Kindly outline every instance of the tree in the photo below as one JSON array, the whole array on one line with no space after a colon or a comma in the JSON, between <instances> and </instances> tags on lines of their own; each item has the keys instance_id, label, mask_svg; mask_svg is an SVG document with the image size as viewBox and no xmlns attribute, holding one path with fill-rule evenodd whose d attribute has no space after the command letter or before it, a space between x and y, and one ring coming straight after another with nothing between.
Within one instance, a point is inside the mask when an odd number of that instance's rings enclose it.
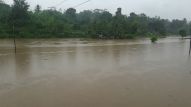
<instances>
[{"instance_id":1,"label":"tree","mask_svg":"<svg viewBox=\"0 0 191 107\"><path fill-rule=\"evenodd\" d=\"M13 25L18 28L23 27L24 27L24 26L27 22L29 18L28 11L29 6L26 2L25 0L14 0L14 2L12 8L10 19L12 23L12 25Z\"/></svg>"},{"instance_id":2,"label":"tree","mask_svg":"<svg viewBox=\"0 0 191 107\"><path fill-rule=\"evenodd\" d=\"M181 34L182 40L185 36L186 38L187 32L186 34L186 30L183 29L179 31L180 36Z\"/></svg>"},{"instance_id":3,"label":"tree","mask_svg":"<svg viewBox=\"0 0 191 107\"><path fill-rule=\"evenodd\" d=\"M76 12L76 9L72 8L67 9L63 14L61 10L52 9L48 9L42 10L40 5L37 5L33 11L28 10L29 6L25 0L14 0L14 4L11 6L8 5L1 0L0 1L0 37L9 37L12 33L12 28L14 24L15 28L15 33L17 37L28 37L32 38L43 37L94 37L123 39L124 38L133 38L139 36L146 36L150 32L159 36L163 36L167 34L178 35L180 30L184 29L186 33L189 32L191 24L188 24L188 21L186 19L178 20L173 20L171 21L166 19L162 19L159 17L151 17L147 16L143 13L137 14L133 12L128 16L122 14L122 8L118 8L115 15L112 15L109 11L101 9L89 10L85 10L79 13Z\"/></svg>"},{"instance_id":4,"label":"tree","mask_svg":"<svg viewBox=\"0 0 191 107\"><path fill-rule=\"evenodd\" d=\"M118 39L116 38L120 39L118 38L122 38L126 35L125 34L126 29L125 29L127 25L126 22L127 24L127 20L126 16L122 15L121 12L122 11L121 8L118 8L116 14L112 19L111 24L111 32L114 37L114 38Z\"/></svg>"},{"instance_id":5,"label":"tree","mask_svg":"<svg viewBox=\"0 0 191 107\"><path fill-rule=\"evenodd\" d=\"M122 14L122 8L117 8L116 15L117 16L121 16Z\"/></svg>"},{"instance_id":6,"label":"tree","mask_svg":"<svg viewBox=\"0 0 191 107\"><path fill-rule=\"evenodd\" d=\"M69 22L74 23L76 20L76 9L72 8L70 8L66 10L64 14L65 15Z\"/></svg>"},{"instance_id":7,"label":"tree","mask_svg":"<svg viewBox=\"0 0 191 107\"><path fill-rule=\"evenodd\" d=\"M191 21L188 25L188 32L190 36L191 34Z\"/></svg>"},{"instance_id":8,"label":"tree","mask_svg":"<svg viewBox=\"0 0 191 107\"><path fill-rule=\"evenodd\" d=\"M97 9L93 11L91 19L88 30L89 34L93 36L93 37L100 38L111 38L110 35L111 37L110 32L111 32L110 29L110 23L112 19L112 14L106 10Z\"/></svg>"},{"instance_id":9,"label":"tree","mask_svg":"<svg viewBox=\"0 0 191 107\"><path fill-rule=\"evenodd\" d=\"M138 16L133 12L131 12L130 15L131 18L134 18Z\"/></svg>"},{"instance_id":10,"label":"tree","mask_svg":"<svg viewBox=\"0 0 191 107\"><path fill-rule=\"evenodd\" d=\"M41 10L41 6L39 5L38 4L35 8L35 13L39 13Z\"/></svg>"},{"instance_id":11,"label":"tree","mask_svg":"<svg viewBox=\"0 0 191 107\"><path fill-rule=\"evenodd\" d=\"M0 37L4 37L2 36L6 37L10 36L8 35L9 29L9 25L8 27L9 24L8 23L9 19L8 21L9 17L9 15L11 10L10 6L6 4L2 1L0 1Z\"/></svg>"},{"instance_id":12,"label":"tree","mask_svg":"<svg viewBox=\"0 0 191 107\"><path fill-rule=\"evenodd\" d=\"M152 18L149 23L149 30L154 33L157 33L161 35L166 35L166 30L165 26L164 21L157 17L156 18Z\"/></svg>"},{"instance_id":13,"label":"tree","mask_svg":"<svg viewBox=\"0 0 191 107\"><path fill-rule=\"evenodd\" d=\"M179 34L179 31L183 29L185 29L186 30L188 26L187 21L186 19L181 20L175 19L177 20L172 20L167 27L169 28L167 28L169 33L174 34Z\"/></svg>"}]
</instances>

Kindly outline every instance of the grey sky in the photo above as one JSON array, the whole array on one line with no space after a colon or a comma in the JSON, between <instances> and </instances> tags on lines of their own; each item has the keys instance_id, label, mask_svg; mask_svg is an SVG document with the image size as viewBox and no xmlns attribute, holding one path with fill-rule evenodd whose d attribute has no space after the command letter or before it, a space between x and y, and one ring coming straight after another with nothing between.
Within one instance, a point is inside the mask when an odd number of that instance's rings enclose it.
<instances>
[{"instance_id":1,"label":"grey sky","mask_svg":"<svg viewBox=\"0 0 191 107\"><path fill-rule=\"evenodd\" d=\"M191 5L191 0L91 0L91 1L77 8L78 12L83 10L90 9L90 10L98 8L101 9L107 9L111 12L114 13L118 7L121 7L123 10L123 14L124 14L128 15L130 12L143 13L147 14L149 16L160 16L161 18L176 19L176 18L179 19L186 18L190 20L191 20L191 8L190 3ZM43 8L47 8L55 5L59 3L64 0L25 0L31 5L31 9L33 9L35 5L40 4ZM68 0L56 8L62 8L63 10L76 5L85 1L87 0ZM7 3L11 4L12 2L12 0L3 0Z\"/></svg>"}]
</instances>

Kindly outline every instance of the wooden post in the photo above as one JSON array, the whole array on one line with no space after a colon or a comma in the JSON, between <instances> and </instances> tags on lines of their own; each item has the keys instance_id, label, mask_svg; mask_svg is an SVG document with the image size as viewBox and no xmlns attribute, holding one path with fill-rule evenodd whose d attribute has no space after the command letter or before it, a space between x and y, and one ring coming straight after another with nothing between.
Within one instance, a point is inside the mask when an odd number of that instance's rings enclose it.
<instances>
[{"instance_id":1,"label":"wooden post","mask_svg":"<svg viewBox=\"0 0 191 107\"><path fill-rule=\"evenodd\" d=\"M16 42L15 31L15 27L13 23L13 32L14 40L14 44L15 54L16 52Z\"/></svg>"}]
</instances>

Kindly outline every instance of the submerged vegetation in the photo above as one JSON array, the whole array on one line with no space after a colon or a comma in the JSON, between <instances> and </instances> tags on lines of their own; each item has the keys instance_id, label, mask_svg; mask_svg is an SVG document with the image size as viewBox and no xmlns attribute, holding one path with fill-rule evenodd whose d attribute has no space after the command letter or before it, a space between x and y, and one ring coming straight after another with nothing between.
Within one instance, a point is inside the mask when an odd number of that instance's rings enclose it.
<instances>
[{"instance_id":1,"label":"submerged vegetation","mask_svg":"<svg viewBox=\"0 0 191 107\"><path fill-rule=\"evenodd\" d=\"M156 35L151 33L149 36L152 43L156 43L157 42L159 37Z\"/></svg>"},{"instance_id":2,"label":"submerged vegetation","mask_svg":"<svg viewBox=\"0 0 191 107\"><path fill-rule=\"evenodd\" d=\"M76 37L90 38L117 39L121 39L126 38L131 39L137 37L142 37L147 36L148 33L152 33L160 36L164 36L169 34L174 35L179 34L179 31L183 29L187 33L190 25L186 19L180 20L176 19L171 21L166 19L162 19L159 17L149 17L144 14L137 14L132 12L130 15L126 15L122 14L122 9L119 7L114 15L109 12L110 11L98 9L92 10L85 10L79 13L76 12L76 9L70 8L63 12L64 11L54 9L50 9L42 10L40 5L37 5L33 11L29 11L29 7L28 3L24 0L15 0L13 5L9 5L0 0L0 38L9 38L13 37L13 29L17 38L51 38L55 37L59 38ZM156 37L152 37L152 41L156 41Z\"/></svg>"}]
</instances>

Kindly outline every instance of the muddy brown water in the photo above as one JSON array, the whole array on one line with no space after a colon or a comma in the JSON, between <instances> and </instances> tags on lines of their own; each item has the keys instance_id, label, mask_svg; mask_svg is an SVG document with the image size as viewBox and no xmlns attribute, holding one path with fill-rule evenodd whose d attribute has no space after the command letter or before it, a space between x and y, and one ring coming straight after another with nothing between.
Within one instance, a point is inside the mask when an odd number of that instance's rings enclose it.
<instances>
[{"instance_id":1,"label":"muddy brown water","mask_svg":"<svg viewBox=\"0 0 191 107\"><path fill-rule=\"evenodd\" d=\"M17 40L17 54L14 55L13 40L5 39L0 40L0 107L191 107L191 57L188 56L189 46L189 41L180 40L176 38L165 38L167 39L162 39L156 44L151 44L149 40L96 40L74 39L42 39L38 40L32 39L21 39Z\"/></svg>"}]
</instances>

